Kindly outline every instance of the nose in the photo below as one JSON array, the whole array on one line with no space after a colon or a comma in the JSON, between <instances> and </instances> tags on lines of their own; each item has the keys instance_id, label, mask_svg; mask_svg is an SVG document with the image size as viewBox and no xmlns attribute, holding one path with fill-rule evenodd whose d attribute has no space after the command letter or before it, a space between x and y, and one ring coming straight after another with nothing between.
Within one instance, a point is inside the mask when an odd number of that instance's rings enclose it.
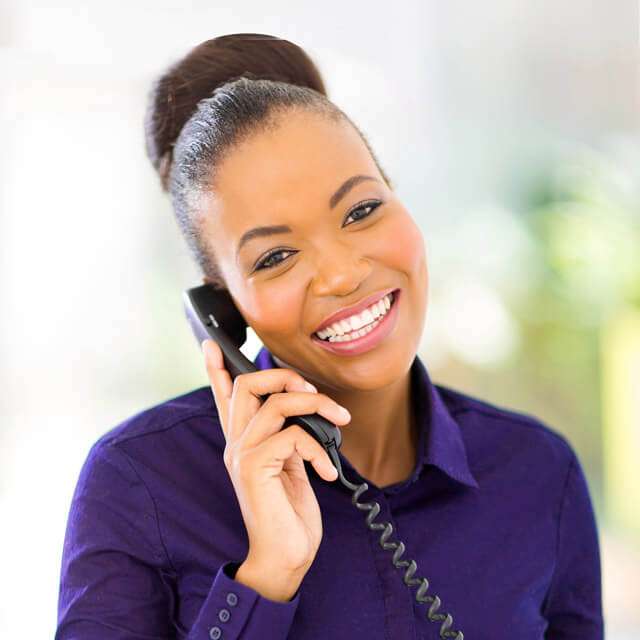
<instances>
[{"instance_id":1,"label":"nose","mask_svg":"<svg viewBox=\"0 0 640 640\"><path fill-rule=\"evenodd\" d=\"M351 244L335 242L330 244L326 243L322 246L316 261L316 270L313 278L312 289L314 295L321 296L334 295L339 296L346 295L357 289L361 282L367 279L372 267L369 260L364 256Z\"/></svg>"}]
</instances>

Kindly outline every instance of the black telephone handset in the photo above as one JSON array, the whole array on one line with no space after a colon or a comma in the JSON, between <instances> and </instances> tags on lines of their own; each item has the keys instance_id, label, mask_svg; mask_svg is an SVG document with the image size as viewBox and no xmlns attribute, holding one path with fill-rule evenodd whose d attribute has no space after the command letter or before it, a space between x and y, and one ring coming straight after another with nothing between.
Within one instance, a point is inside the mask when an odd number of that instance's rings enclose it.
<instances>
[{"instance_id":1,"label":"black telephone handset","mask_svg":"<svg viewBox=\"0 0 640 640\"><path fill-rule=\"evenodd\" d=\"M215 340L222 350L225 367L229 372L232 379L241 373L255 372L258 368L239 350L246 340L247 324L234 303L227 290L216 289L211 285L205 284L184 291L183 296L185 312L199 345L207 338ZM297 423L326 449L334 451L340 447L342 440L339 428L318 413L286 417L283 428ZM265 401L269 394L260 397Z\"/></svg>"},{"instance_id":2,"label":"black telephone handset","mask_svg":"<svg viewBox=\"0 0 640 640\"><path fill-rule=\"evenodd\" d=\"M437 613L441 603L437 595L424 595L430 585L427 578L413 578L417 566L414 560L400 560L405 548L403 543L388 541L393 529L391 522L379 523L373 522L380 511L380 505L376 502L358 502L359 496L369 488L366 482L358 485L350 482L343 474L338 451L342 441L340 429L321 415L316 413L286 417L283 428L297 423L323 446L336 467L340 483L352 491L352 504L359 509L367 511L366 524L371 531L383 530L379 539L380 546L387 551L393 551L392 562L397 569L404 569L403 581L407 587L419 586L415 598L418 603L428 604L427 617L430 622L440 623L439 638L452 638L456 640L464 640L463 632L452 630L453 619L450 614ZM256 371L257 367L239 350L247 338L247 325L227 290L216 289L211 285L205 284L183 291L183 299L185 312L199 345L206 339L210 338L216 341L222 350L225 367L233 378L240 374ZM269 394L260 397L266 400Z\"/></svg>"}]
</instances>

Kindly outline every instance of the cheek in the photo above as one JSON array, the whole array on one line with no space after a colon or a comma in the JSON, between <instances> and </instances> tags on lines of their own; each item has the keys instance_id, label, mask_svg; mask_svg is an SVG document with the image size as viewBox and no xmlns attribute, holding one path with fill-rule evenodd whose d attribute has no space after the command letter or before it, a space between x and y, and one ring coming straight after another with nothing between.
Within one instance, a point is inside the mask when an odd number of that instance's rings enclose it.
<instances>
[{"instance_id":1,"label":"cheek","mask_svg":"<svg viewBox=\"0 0 640 640\"><path fill-rule=\"evenodd\" d=\"M425 269L425 250L423 238L421 232L409 214L404 210L395 215L389 217L387 222L382 229L375 249L376 253L375 258L391 268L411 275L414 277Z\"/></svg>"},{"instance_id":2,"label":"cheek","mask_svg":"<svg viewBox=\"0 0 640 640\"><path fill-rule=\"evenodd\" d=\"M299 289L284 277L273 281L267 286L257 287L244 292L242 303L245 317L258 333L265 335L272 333L279 335L298 332L300 326L301 306L304 295L304 289Z\"/></svg>"}]
</instances>

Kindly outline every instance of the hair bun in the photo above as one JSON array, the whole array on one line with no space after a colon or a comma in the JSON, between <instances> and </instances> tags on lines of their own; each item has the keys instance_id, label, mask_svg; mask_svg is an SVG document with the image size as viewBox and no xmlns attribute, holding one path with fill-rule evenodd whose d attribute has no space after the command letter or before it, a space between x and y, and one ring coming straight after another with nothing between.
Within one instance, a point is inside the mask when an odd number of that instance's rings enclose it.
<instances>
[{"instance_id":1,"label":"hair bun","mask_svg":"<svg viewBox=\"0 0 640 640\"><path fill-rule=\"evenodd\" d=\"M173 64L153 82L148 97L144 124L147 155L160 176L163 189L168 190L168 178L171 166L173 146L182 128L196 110L199 101L210 96L216 88L241 77L281 81L312 89L326 96L326 90L319 71L314 63L302 48L287 40L270 35L253 33L239 33L226 35L205 41L193 48L185 57Z\"/></svg>"}]
</instances>

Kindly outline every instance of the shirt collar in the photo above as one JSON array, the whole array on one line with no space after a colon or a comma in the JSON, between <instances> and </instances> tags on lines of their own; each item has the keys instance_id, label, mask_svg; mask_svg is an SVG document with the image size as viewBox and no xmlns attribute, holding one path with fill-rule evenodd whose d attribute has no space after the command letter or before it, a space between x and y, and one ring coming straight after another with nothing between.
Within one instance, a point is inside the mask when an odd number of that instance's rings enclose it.
<instances>
[{"instance_id":1,"label":"shirt collar","mask_svg":"<svg viewBox=\"0 0 640 640\"><path fill-rule=\"evenodd\" d=\"M413 387L420 433L418 446L420 453L419 463L414 475L419 475L423 465L428 464L435 466L454 481L473 487L479 488L478 482L470 470L465 446L460 427L449 411L437 386L432 383L425 366L417 353L411 367L411 376ZM276 368L278 366L266 347L262 346L253 363L260 369ZM423 391L415 393L415 389Z\"/></svg>"},{"instance_id":2,"label":"shirt collar","mask_svg":"<svg viewBox=\"0 0 640 640\"><path fill-rule=\"evenodd\" d=\"M426 368L417 353L411 368L413 379L420 389L424 389L426 393L419 393L413 394L418 404L417 413L421 430L420 439L423 464L431 464L437 467L452 479L469 486L479 488L479 484L469 468L466 448L459 425L450 412L440 392L438 385L433 384L429 376Z\"/></svg>"}]
</instances>

